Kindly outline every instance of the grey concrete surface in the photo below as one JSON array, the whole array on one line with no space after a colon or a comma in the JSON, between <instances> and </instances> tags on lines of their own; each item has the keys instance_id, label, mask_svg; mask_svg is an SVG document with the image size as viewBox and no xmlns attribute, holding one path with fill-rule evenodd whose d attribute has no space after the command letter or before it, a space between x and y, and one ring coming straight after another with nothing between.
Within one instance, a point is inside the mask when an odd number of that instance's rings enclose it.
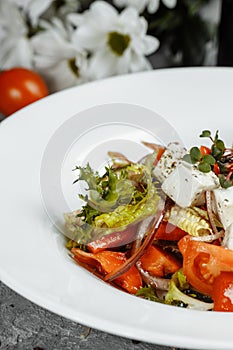
<instances>
[{"instance_id":1,"label":"grey concrete surface","mask_svg":"<svg viewBox=\"0 0 233 350\"><path fill-rule=\"evenodd\" d=\"M171 348L132 340L116 336L89 328L66 319L44 309L38 306L19 295L0 282L0 350L106 350L173 350ZM179 349L172 348L175 350L183 350Z\"/></svg>"}]
</instances>

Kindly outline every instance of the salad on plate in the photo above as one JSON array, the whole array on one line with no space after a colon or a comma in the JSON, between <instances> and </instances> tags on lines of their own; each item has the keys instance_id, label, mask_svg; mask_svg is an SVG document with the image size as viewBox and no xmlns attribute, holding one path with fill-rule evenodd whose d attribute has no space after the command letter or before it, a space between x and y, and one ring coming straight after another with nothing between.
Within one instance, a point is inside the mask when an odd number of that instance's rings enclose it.
<instances>
[{"instance_id":1,"label":"salad on plate","mask_svg":"<svg viewBox=\"0 0 233 350\"><path fill-rule=\"evenodd\" d=\"M83 202L83 206L77 210L64 214L66 230L68 238L66 246L73 260L109 284L132 295L159 303L200 310L224 311L233 312L233 148L228 148L220 138L218 131L214 135L208 130L204 130L199 137L208 139L209 144L187 150L176 141L165 146L143 142L148 149L148 155L139 160L135 163L122 154L112 151L108 153L111 160L103 170L98 172L92 169L88 163L85 167L77 166L74 170L78 171L78 176L74 183L85 184L85 193L79 195Z\"/></svg>"}]
</instances>

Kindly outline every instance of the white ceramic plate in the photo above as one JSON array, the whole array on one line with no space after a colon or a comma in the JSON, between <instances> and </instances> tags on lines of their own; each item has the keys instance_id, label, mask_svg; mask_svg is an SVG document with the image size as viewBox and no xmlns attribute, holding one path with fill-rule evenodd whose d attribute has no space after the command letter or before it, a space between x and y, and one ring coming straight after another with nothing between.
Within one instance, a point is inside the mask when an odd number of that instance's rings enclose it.
<instances>
[{"instance_id":1,"label":"white ceramic plate","mask_svg":"<svg viewBox=\"0 0 233 350\"><path fill-rule=\"evenodd\" d=\"M233 69L204 68L202 69L183 69L163 70L114 78L81 86L55 94L24 109L4 121L0 126L0 162L1 166L0 197L0 277L3 282L28 299L56 313L83 324L111 333L158 344L198 349L233 349L233 336L232 331L233 313L200 312L161 305L140 299L122 292L102 282L72 262L67 255L62 237L54 227L42 204L40 182L40 170L45 149L59 127L77 113L98 105L113 103L135 104L157 112L167 120L175 128L182 139L188 146L199 143L198 135L202 129L220 130L220 135L229 145L233 144L231 122L233 107L232 93L233 89ZM149 124L144 127L148 134Z\"/></svg>"}]
</instances>

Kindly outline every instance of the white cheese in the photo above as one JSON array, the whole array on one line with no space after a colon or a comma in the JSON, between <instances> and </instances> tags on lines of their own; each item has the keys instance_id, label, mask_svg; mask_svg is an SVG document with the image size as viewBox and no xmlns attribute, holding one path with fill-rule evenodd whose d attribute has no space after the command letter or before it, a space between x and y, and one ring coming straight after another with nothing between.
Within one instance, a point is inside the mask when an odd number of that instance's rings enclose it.
<instances>
[{"instance_id":1,"label":"white cheese","mask_svg":"<svg viewBox=\"0 0 233 350\"><path fill-rule=\"evenodd\" d=\"M164 181L162 185L162 189L175 203L181 207L187 207L195 205L200 205L205 203L204 191L208 190L213 190L219 186L219 181L217 177L213 172L205 173L198 170L195 166L188 163L182 160L177 166Z\"/></svg>"},{"instance_id":2,"label":"white cheese","mask_svg":"<svg viewBox=\"0 0 233 350\"><path fill-rule=\"evenodd\" d=\"M213 192L213 199L214 205L213 209L216 214L218 214L220 220L222 224L225 229L233 223L233 187L230 187L226 189L222 188L215 189Z\"/></svg>"},{"instance_id":3,"label":"white cheese","mask_svg":"<svg viewBox=\"0 0 233 350\"><path fill-rule=\"evenodd\" d=\"M224 238L222 242L222 245L226 248L233 250L233 223L226 228Z\"/></svg>"},{"instance_id":4,"label":"white cheese","mask_svg":"<svg viewBox=\"0 0 233 350\"><path fill-rule=\"evenodd\" d=\"M167 145L167 147L157 164L154 168L153 171L153 175L162 183L168 176L176 167L183 157L187 152L188 151L177 142L173 142Z\"/></svg>"}]
</instances>

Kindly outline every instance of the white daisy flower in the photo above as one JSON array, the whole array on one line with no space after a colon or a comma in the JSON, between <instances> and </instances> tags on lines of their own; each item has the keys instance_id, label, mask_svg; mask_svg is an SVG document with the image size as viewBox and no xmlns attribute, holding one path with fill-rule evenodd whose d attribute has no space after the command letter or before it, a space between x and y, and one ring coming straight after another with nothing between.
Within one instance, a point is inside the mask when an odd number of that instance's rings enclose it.
<instances>
[{"instance_id":1,"label":"white daisy flower","mask_svg":"<svg viewBox=\"0 0 233 350\"><path fill-rule=\"evenodd\" d=\"M7 69L11 68L15 66L23 66L28 68L32 68L32 51L28 37L28 30L25 21L25 19L18 8L14 4L9 1L0 1L0 48L1 46L0 55L0 65L1 69Z\"/></svg>"},{"instance_id":2,"label":"white daisy flower","mask_svg":"<svg viewBox=\"0 0 233 350\"><path fill-rule=\"evenodd\" d=\"M143 12L147 7L148 12L151 13L155 13L158 9L159 8L160 0L113 0L114 4L117 6L122 7L131 6L137 9L137 10L139 13ZM175 7L177 2L177 0L161 0L164 4L167 7L171 9Z\"/></svg>"},{"instance_id":3,"label":"white daisy flower","mask_svg":"<svg viewBox=\"0 0 233 350\"><path fill-rule=\"evenodd\" d=\"M81 49L78 43L72 37L72 33L69 28L65 28L61 20L54 18L50 23L43 21L40 22L44 30L36 35L31 39L32 47L34 48L35 54L34 62L36 70L43 76L47 83L50 91L56 91L79 84L87 80L86 74L87 68L87 62L86 55L83 49Z\"/></svg>"},{"instance_id":4,"label":"white daisy flower","mask_svg":"<svg viewBox=\"0 0 233 350\"><path fill-rule=\"evenodd\" d=\"M144 57L156 51L159 45L158 39L154 37L146 35L147 29L147 22L143 17L139 17L137 11L133 8L128 8L124 10L119 14L115 8L107 3L102 1L97 1L91 5L90 9L81 14L73 14L68 17L72 24L77 26L74 36L79 43L91 54L89 71L91 79L98 79L114 75L123 74L149 69L151 68L149 61Z\"/></svg>"},{"instance_id":5,"label":"white daisy flower","mask_svg":"<svg viewBox=\"0 0 233 350\"><path fill-rule=\"evenodd\" d=\"M17 5L18 7L22 9L25 14L27 14L30 19L32 25L34 26L38 24L39 17L46 11L54 0L10 0L11 1Z\"/></svg>"}]
</instances>

